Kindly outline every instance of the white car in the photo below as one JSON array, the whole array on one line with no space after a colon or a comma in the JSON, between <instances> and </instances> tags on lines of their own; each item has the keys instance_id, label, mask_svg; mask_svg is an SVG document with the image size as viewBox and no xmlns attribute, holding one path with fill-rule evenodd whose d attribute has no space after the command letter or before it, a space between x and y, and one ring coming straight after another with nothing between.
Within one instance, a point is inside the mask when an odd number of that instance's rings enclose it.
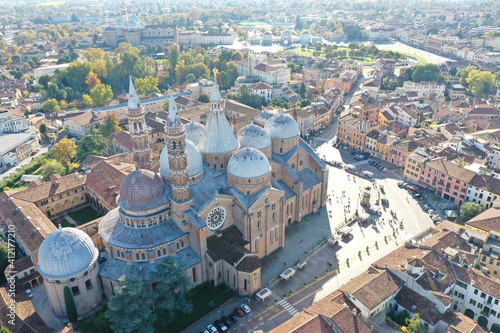
<instances>
[{"instance_id":1,"label":"white car","mask_svg":"<svg viewBox=\"0 0 500 333\"><path fill-rule=\"evenodd\" d=\"M244 304L243 305L242 303L241 308L244 312L248 314L249 312L250 314L251 310L248 305Z\"/></svg>"},{"instance_id":2,"label":"white car","mask_svg":"<svg viewBox=\"0 0 500 333\"><path fill-rule=\"evenodd\" d=\"M217 327L216 329L215 326L212 325L208 325L207 330L211 333L218 333Z\"/></svg>"},{"instance_id":3,"label":"white car","mask_svg":"<svg viewBox=\"0 0 500 333\"><path fill-rule=\"evenodd\" d=\"M435 211L432 209L428 209L428 211L427 211L429 215L431 215L435 214Z\"/></svg>"},{"instance_id":4,"label":"white car","mask_svg":"<svg viewBox=\"0 0 500 333\"><path fill-rule=\"evenodd\" d=\"M30 289L26 289L26 292L29 298L33 298L33 294L31 290Z\"/></svg>"}]
</instances>

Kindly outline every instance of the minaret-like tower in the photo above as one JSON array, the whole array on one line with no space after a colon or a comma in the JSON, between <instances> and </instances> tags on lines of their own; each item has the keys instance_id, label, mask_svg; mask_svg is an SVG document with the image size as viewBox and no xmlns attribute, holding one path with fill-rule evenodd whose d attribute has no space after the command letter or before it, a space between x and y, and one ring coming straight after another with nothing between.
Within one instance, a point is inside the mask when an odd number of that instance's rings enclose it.
<instances>
[{"instance_id":1,"label":"minaret-like tower","mask_svg":"<svg viewBox=\"0 0 500 333\"><path fill-rule=\"evenodd\" d=\"M134 160L136 165L136 169L145 169L152 170L151 154L151 150L148 143L148 132L145 119L145 111L140 102L139 98L132 81L132 78L130 77L128 107L127 112L129 129L132 139L133 144Z\"/></svg>"},{"instance_id":2,"label":"minaret-like tower","mask_svg":"<svg viewBox=\"0 0 500 333\"><path fill-rule=\"evenodd\" d=\"M165 127L166 139L166 145L164 149L168 149L168 153L170 172L170 178L169 182L172 186L172 194L174 201L183 202L188 200L190 196L190 190L188 181L187 156L186 150L185 127L181 121L175 101L172 95L170 97L169 110L167 120Z\"/></svg>"},{"instance_id":3,"label":"minaret-like tower","mask_svg":"<svg viewBox=\"0 0 500 333\"><path fill-rule=\"evenodd\" d=\"M123 1L121 8L121 18L123 22L127 23L129 20L127 9L127 8L124 2Z\"/></svg>"}]
</instances>

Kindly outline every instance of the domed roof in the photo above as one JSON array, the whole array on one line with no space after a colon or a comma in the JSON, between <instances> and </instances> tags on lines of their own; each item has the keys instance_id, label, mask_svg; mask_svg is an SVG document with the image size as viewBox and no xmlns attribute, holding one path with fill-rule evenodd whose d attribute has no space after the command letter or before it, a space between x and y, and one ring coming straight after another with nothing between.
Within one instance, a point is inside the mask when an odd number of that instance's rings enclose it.
<instances>
[{"instance_id":1,"label":"domed roof","mask_svg":"<svg viewBox=\"0 0 500 333\"><path fill-rule=\"evenodd\" d=\"M273 116L267 120L264 128L269 135L273 139L288 139L296 137L300 134L299 127L296 121L288 114L280 113L280 114Z\"/></svg>"},{"instance_id":2,"label":"domed roof","mask_svg":"<svg viewBox=\"0 0 500 333\"><path fill-rule=\"evenodd\" d=\"M239 150L231 157L228 163L227 172L235 177L242 178L254 178L261 177L267 174L271 171L271 167L267 158L262 152L256 149L247 146L247 147Z\"/></svg>"},{"instance_id":3,"label":"domed roof","mask_svg":"<svg viewBox=\"0 0 500 333\"><path fill-rule=\"evenodd\" d=\"M186 139L190 140L191 141L196 145L198 145L201 140L203 136L205 131L205 127L203 124L191 121L191 122L186 125L185 126L185 133Z\"/></svg>"},{"instance_id":4,"label":"domed roof","mask_svg":"<svg viewBox=\"0 0 500 333\"><path fill-rule=\"evenodd\" d=\"M187 165L188 173L190 177L194 176L198 174L203 171L203 164L202 157L200 152L193 142L189 140L186 140Z\"/></svg>"},{"instance_id":5,"label":"domed roof","mask_svg":"<svg viewBox=\"0 0 500 333\"><path fill-rule=\"evenodd\" d=\"M203 171L203 163L201 153L192 141L186 139L186 147L187 163L188 175L191 177L196 175ZM167 146L161 151L160 160L160 174L164 177L169 178L170 176L169 159Z\"/></svg>"},{"instance_id":6,"label":"domed roof","mask_svg":"<svg viewBox=\"0 0 500 333\"><path fill-rule=\"evenodd\" d=\"M125 177L120 186L120 192L119 203L131 207L139 207L151 205L163 199L165 191L165 185L159 176L150 170L139 169L132 172Z\"/></svg>"},{"instance_id":7,"label":"domed roof","mask_svg":"<svg viewBox=\"0 0 500 333\"><path fill-rule=\"evenodd\" d=\"M249 146L261 150L270 147L272 144L271 140L267 132L261 127L256 125L252 122L251 124L241 128L239 132L237 137L241 147Z\"/></svg>"},{"instance_id":8,"label":"domed roof","mask_svg":"<svg viewBox=\"0 0 500 333\"><path fill-rule=\"evenodd\" d=\"M52 278L64 278L76 275L84 271L97 260L98 254L98 250L88 235L84 232L75 228L60 228L47 237L42 243L39 249L38 256L38 270L42 276Z\"/></svg>"}]
</instances>

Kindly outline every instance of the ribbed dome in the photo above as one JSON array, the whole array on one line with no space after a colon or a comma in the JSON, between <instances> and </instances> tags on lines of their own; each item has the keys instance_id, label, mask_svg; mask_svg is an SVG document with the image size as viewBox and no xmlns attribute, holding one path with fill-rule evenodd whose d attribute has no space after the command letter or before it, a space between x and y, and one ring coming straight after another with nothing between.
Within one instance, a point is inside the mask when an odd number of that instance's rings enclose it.
<instances>
[{"instance_id":1,"label":"ribbed dome","mask_svg":"<svg viewBox=\"0 0 500 333\"><path fill-rule=\"evenodd\" d=\"M264 128L269 135L273 139L288 139L296 137L300 134L299 127L296 121L288 114L281 113L268 119L266 123Z\"/></svg>"},{"instance_id":2,"label":"ribbed dome","mask_svg":"<svg viewBox=\"0 0 500 333\"><path fill-rule=\"evenodd\" d=\"M193 142L186 139L186 147L187 163L188 175L191 177L196 175L203 171L203 164L202 157L200 152ZM169 159L167 146L161 151L160 160L160 174L164 177L169 178L170 176Z\"/></svg>"},{"instance_id":3,"label":"ribbed dome","mask_svg":"<svg viewBox=\"0 0 500 333\"><path fill-rule=\"evenodd\" d=\"M59 230L55 231L46 238L42 243L39 249L38 256L38 270L42 276L55 279L60 278L66 278L81 273L86 270L97 260L98 254L98 250L88 235L84 232L75 228L59 228Z\"/></svg>"},{"instance_id":4,"label":"ribbed dome","mask_svg":"<svg viewBox=\"0 0 500 333\"><path fill-rule=\"evenodd\" d=\"M190 122L189 124L185 125L185 133L186 139L190 140L191 141L197 146L201 140L203 136L205 131L205 127L203 124L195 122Z\"/></svg>"},{"instance_id":5,"label":"ribbed dome","mask_svg":"<svg viewBox=\"0 0 500 333\"><path fill-rule=\"evenodd\" d=\"M244 127L238 132L238 141L240 142L240 146L243 147L249 146L261 150L270 147L272 144L271 140L267 132L261 127L256 125L252 123Z\"/></svg>"},{"instance_id":6,"label":"ribbed dome","mask_svg":"<svg viewBox=\"0 0 500 333\"><path fill-rule=\"evenodd\" d=\"M194 143L189 140L186 140L187 165L188 171L189 176L191 177L196 175L203 171L203 163L201 154L197 147L196 147Z\"/></svg>"},{"instance_id":7,"label":"ribbed dome","mask_svg":"<svg viewBox=\"0 0 500 333\"><path fill-rule=\"evenodd\" d=\"M262 152L254 148L247 147L239 150L231 157L228 163L227 172L235 177L242 178L255 178L264 176L271 171L271 167L267 158Z\"/></svg>"},{"instance_id":8,"label":"ribbed dome","mask_svg":"<svg viewBox=\"0 0 500 333\"><path fill-rule=\"evenodd\" d=\"M165 191L165 187L163 182L159 176L150 170L139 169L141 170L136 170L127 175L122 182L120 189L120 195L119 199L120 203L130 207L139 207L151 205L163 199Z\"/></svg>"},{"instance_id":9,"label":"ribbed dome","mask_svg":"<svg viewBox=\"0 0 500 333\"><path fill-rule=\"evenodd\" d=\"M223 111L219 109L214 109L213 106L207 118L207 122L204 134L198 146L199 150L207 154L223 154L232 152L239 148L239 144Z\"/></svg>"}]
</instances>

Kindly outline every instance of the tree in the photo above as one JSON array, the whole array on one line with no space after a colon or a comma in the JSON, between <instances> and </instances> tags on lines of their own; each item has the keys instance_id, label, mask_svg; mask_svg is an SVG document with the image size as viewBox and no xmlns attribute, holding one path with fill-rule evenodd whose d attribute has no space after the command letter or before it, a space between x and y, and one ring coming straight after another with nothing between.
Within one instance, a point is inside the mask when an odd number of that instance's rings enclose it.
<instances>
[{"instance_id":1,"label":"tree","mask_svg":"<svg viewBox=\"0 0 500 333\"><path fill-rule=\"evenodd\" d=\"M121 333L137 332L154 333L153 323L157 320L157 316L153 309L154 298L149 284L142 281L134 276L128 275L119 277L120 284L115 289L115 293L110 300L105 315L111 323L111 327L114 332Z\"/></svg>"},{"instance_id":2,"label":"tree","mask_svg":"<svg viewBox=\"0 0 500 333\"><path fill-rule=\"evenodd\" d=\"M458 72L457 74L460 78L460 83L465 84L467 83L466 80L471 72L474 70L478 70L476 66L469 66L459 71Z\"/></svg>"},{"instance_id":3,"label":"tree","mask_svg":"<svg viewBox=\"0 0 500 333\"><path fill-rule=\"evenodd\" d=\"M169 49L169 60L171 68L175 68L177 65L179 61L180 57L180 52L178 47L177 44L173 44Z\"/></svg>"},{"instance_id":4,"label":"tree","mask_svg":"<svg viewBox=\"0 0 500 333\"><path fill-rule=\"evenodd\" d=\"M0 240L0 269L3 273L9 264L9 258L8 253L9 255L8 245L6 241ZM0 282L4 283L3 282L5 279L5 277L2 273L2 277L0 278Z\"/></svg>"},{"instance_id":5,"label":"tree","mask_svg":"<svg viewBox=\"0 0 500 333\"><path fill-rule=\"evenodd\" d=\"M486 208L477 203L471 202L470 201L463 204L460 209L461 219L463 223L464 223L483 212Z\"/></svg>"},{"instance_id":6,"label":"tree","mask_svg":"<svg viewBox=\"0 0 500 333\"><path fill-rule=\"evenodd\" d=\"M7 328L2 328L1 330L0 328L0 333L11 333L11 331Z\"/></svg>"},{"instance_id":7,"label":"tree","mask_svg":"<svg viewBox=\"0 0 500 333\"><path fill-rule=\"evenodd\" d=\"M411 333L427 333L428 331L427 327L424 326L420 321L420 315L421 314L417 313L411 319L407 318L406 321L406 332Z\"/></svg>"},{"instance_id":8,"label":"tree","mask_svg":"<svg viewBox=\"0 0 500 333\"><path fill-rule=\"evenodd\" d=\"M82 103L84 107L91 107L95 104L94 103L90 95L86 94L82 96Z\"/></svg>"},{"instance_id":9,"label":"tree","mask_svg":"<svg viewBox=\"0 0 500 333\"><path fill-rule=\"evenodd\" d=\"M76 144L70 139L65 138L59 142L54 145L52 152L52 156L60 163L64 166L66 166L75 158L76 154Z\"/></svg>"},{"instance_id":10,"label":"tree","mask_svg":"<svg viewBox=\"0 0 500 333\"><path fill-rule=\"evenodd\" d=\"M429 64L424 64L416 66L413 71L412 78L412 82L431 81L436 81L440 83L445 83L445 78L440 73L440 69L438 65L427 63Z\"/></svg>"},{"instance_id":11,"label":"tree","mask_svg":"<svg viewBox=\"0 0 500 333\"><path fill-rule=\"evenodd\" d=\"M170 99L168 98L166 98L162 106L162 110L167 113L168 113L169 109L169 107Z\"/></svg>"},{"instance_id":12,"label":"tree","mask_svg":"<svg viewBox=\"0 0 500 333\"><path fill-rule=\"evenodd\" d=\"M348 39L351 40L356 40L361 39L361 32L358 26L357 25L349 24L350 25L346 25L343 29L344 33L345 33L348 35Z\"/></svg>"},{"instance_id":13,"label":"tree","mask_svg":"<svg viewBox=\"0 0 500 333\"><path fill-rule=\"evenodd\" d=\"M154 294L154 303L156 308L163 311L169 321L172 321L178 310L180 310L185 313L190 313L193 307L190 301L185 297L185 293L189 290L192 285L191 280L186 276L185 271L178 261L175 256L167 256L157 263L156 270L149 272L149 279L155 282Z\"/></svg>"},{"instance_id":14,"label":"tree","mask_svg":"<svg viewBox=\"0 0 500 333\"><path fill-rule=\"evenodd\" d=\"M54 174L66 175L65 174L65 169L63 165L54 159L51 160L48 160L41 168L41 173L44 181L46 181L50 180L50 176Z\"/></svg>"},{"instance_id":15,"label":"tree","mask_svg":"<svg viewBox=\"0 0 500 333\"><path fill-rule=\"evenodd\" d=\"M208 95L206 94L201 94L198 99L198 101L202 102L203 103L209 103L210 101L210 99Z\"/></svg>"},{"instance_id":16,"label":"tree","mask_svg":"<svg viewBox=\"0 0 500 333\"><path fill-rule=\"evenodd\" d=\"M101 132L103 136L107 136L111 134L121 130L120 126L119 125L120 120L118 116L114 113L112 113L106 117L106 121L105 125L100 127L99 129Z\"/></svg>"},{"instance_id":17,"label":"tree","mask_svg":"<svg viewBox=\"0 0 500 333\"><path fill-rule=\"evenodd\" d=\"M90 71L88 75L85 82L87 86L88 90L90 90L94 88L96 86L101 84L101 81L93 71Z\"/></svg>"},{"instance_id":18,"label":"tree","mask_svg":"<svg viewBox=\"0 0 500 333\"><path fill-rule=\"evenodd\" d=\"M134 53L126 51L121 56L122 63L125 69L127 74L130 75L133 73L134 68L136 64L139 60L140 59L138 55Z\"/></svg>"},{"instance_id":19,"label":"tree","mask_svg":"<svg viewBox=\"0 0 500 333\"><path fill-rule=\"evenodd\" d=\"M43 75L38 79L38 83L42 85L47 89L51 78L50 75L45 74L47 75Z\"/></svg>"},{"instance_id":20,"label":"tree","mask_svg":"<svg viewBox=\"0 0 500 333\"><path fill-rule=\"evenodd\" d=\"M435 27L432 27L427 30L427 35L434 34L434 35L439 33L439 29Z\"/></svg>"},{"instance_id":21,"label":"tree","mask_svg":"<svg viewBox=\"0 0 500 333\"><path fill-rule=\"evenodd\" d=\"M239 51L235 51L232 56L231 58L233 61L237 61L243 59L243 56L241 52Z\"/></svg>"},{"instance_id":22,"label":"tree","mask_svg":"<svg viewBox=\"0 0 500 333\"><path fill-rule=\"evenodd\" d=\"M49 98L51 99L47 99L42 105L42 109L47 113L50 113L57 112L61 110L60 106L56 99L52 98Z\"/></svg>"},{"instance_id":23,"label":"tree","mask_svg":"<svg viewBox=\"0 0 500 333\"><path fill-rule=\"evenodd\" d=\"M457 74L457 72L458 72L456 67L453 67L449 70L449 74L453 76Z\"/></svg>"},{"instance_id":24,"label":"tree","mask_svg":"<svg viewBox=\"0 0 500 333\"><path fill-rule=\"evenodd\" d=\"M304 98L306 94L307 90L306 91L306 87L303 81L300 87L299 92L299 93L302 98Z\"/></svg>"},{"instance_id":25,"label":"tree","mask_svg":"<svg viewBox=\"0 0 500 333\"><path fill-rule=\"evenodd\" d=\"M138 94L141 96L149 95L152 93L157 92L155 93L160 93L159 89L158 88L158 78L156 78L152 76L148 76L144 78L139 78L135 80L134 85Z\"/></svg>"},{"instance_id":26,"label":"tree","mask_svg":"<svg viewBox=\"0 0 500 333\"><path fill-rule=\"evenodd\" d=\"M469 74L466 80L473 95L478 98L487 98L491 94L492 94L495 88L495 82L496 80L494 75L490 71L486 71L472 70Z\"/></svg>"},{"instance_id":27,"label":"tree","mask_svg":"<svg viewBox=\"0 0 500 333\"><path fill-rule=\"evenodd\" d=\"M39 131L45 138L48 138L48 131L47 127L45 123L41 123L43 124L40 124Z\"/></svg>"},{"instance_id":28,"label":"tree","mask_svg":"<svg viewBox=\"0 0 500 333\"><path fill-rule=\"evenodd\" d=\"M94 102L95 106L104 106L105 101L111 100L113 96L113 92L112 91L111 86L102 84L100 84L96 86L91 90L90 91L90 96Z\"/></svg>"},{"instance_id":29,"label":"tree","mask_svg":"<svg viewBox=\"0 0 500 333\"><path fill-rule=\"evenodd\" d=\"M79 92L83 91L86 79L88 75L92 69L92 64L87 61L82 62L74 62L69 65L64 76L65 79L68 84L74 91Z\"/></svg>"},{"instance_id":30,"label":"tree","mask_svg":"<svg viewBox=\"0 0 500 333\"><path fill-rule=\"evenodd\" d=\"M86 157L90 155L105 156L106 152L107 145L107 141L100 132L92 128L88 133L79 139L76 144L77 148L76 161L79 163L83 161Z\"/></svg>"},{"instance_id":31,"label":"tree","mask_svg":"<svg viewBox=\"0 0 500 333\"><path fill-rule=\"evenodd\" d=\"M129 52L139 56L140 52L139 48L135 47L132 46L132 45L125 42L122 42L121 44L120 42L115 50L115 54L120 55L121 55L126 52Z\"/></svg>"},{"instance_id":32,"label":"tree","mask_svg":"<svg viewBox=\"0 0 500 333\"><path fill-rule=\"evenodd\" d=\"M72 322L76 322L78 318L78 315L76 307L73 296L68 286L64 286L64 297L67 316L69 321Z\"/></svg>"}]
</instances>

